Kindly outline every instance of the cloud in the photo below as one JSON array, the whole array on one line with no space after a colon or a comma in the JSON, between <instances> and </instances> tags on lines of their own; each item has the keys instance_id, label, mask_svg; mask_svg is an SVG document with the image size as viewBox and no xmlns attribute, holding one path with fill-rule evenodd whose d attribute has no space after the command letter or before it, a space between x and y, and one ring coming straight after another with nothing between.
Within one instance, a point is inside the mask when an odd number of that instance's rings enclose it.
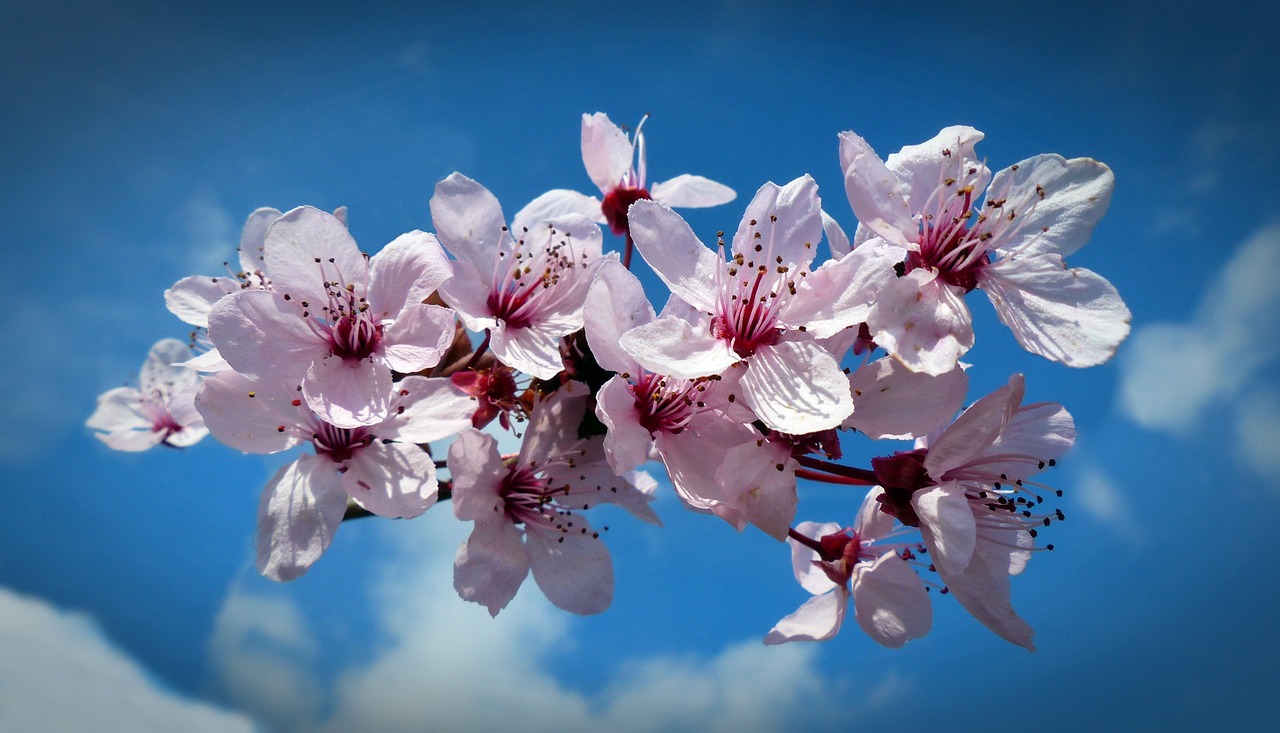
<instances>
[{"instance_id":1,"label":"cloud","mask_svg":"<svg viewBox=\"0 0 1280 733\"><path fill-rule=\"evenodd\" d=\"M732 644L713 655L662 653L618 662L594 693L572 689L556 677L556 665L572 663L573 617L550 606L530 581L496 620L482 607L459 600L452 586L452 556L470 528L442 512L432 512L416 521L413 533L389 524L385 531L400 545L378 574L371 593L376 611L364 631L376 652L372 659L339 673L327 695L332 712L318 728L305 719L281 728L292 731L474 731L507 730L517 721L523 732L741 731L784 730L796 723L830 725L847 723L851 699L870 707L888 705L907 688L892 674L881 685L861 681L861 693L823 707L824 691L839 683L818 667L819 645L765 646L755 638ZM270 720L285 721L297 700L285 697L277 711L254 710ZM223 649L249 649L254 645L223 640ZM295 632L277 634L306 649ZM220 673L234 669L224 660Z\"/></svg>"},{"instance_id":2,"label":"cloud","mask_svg":"<svg viewBox=\"0 0 1280 733\"><path fill-rule=\"evenodd\" d=\"M192 195L178 212L184 237L180 245L178 264L190 271L183 275L214 274L225 271L223 262L231 262L233 267L239 267L236 252L239 242L239 229L232 217L222 206L215 195L208 191L201 191Z\"/></svg>"},{"instance_id":3,"label":"cloud","mask_svg":"<svg viewBox=\"0 0 1280 733\"><path fill-rule=\"evenodd\" d=\"M1122 359L1120 407L1129 418L1144 427L1184 435L1192 429L1211 404L1236 400L1241 390L1280 356L1280 341L1274 337L1280 329L1280 290L1275 284L1280 278L1280 224L1263 228L1249 238L1210 283L1190 323L1157 323L1135 331Z\"/></svg>"},{"instance_id":4,"label":"cloud","mask_svg":"<svg viewBox=\"0 0 1280 733\"><path fill-rule=\"evenodd\" d=\"M1139 539L1138 528L1132 520L1132 515L1124 494L1118 489L1110 476L1101 469L1091 463L1085 462L1080 469L1074 486L1076 499L1081 509L1094 520L1109 526L1123 536L1134 541Z\"/></svg>"},{"instance_id":5,"label":"cloud","mask_svg":"<svg viewBox=\"0 0 1280 733\"><path fill-rule=\"evenodd\" d=\"M1242 459L1258 474L1270 477L1273 486L1280 487L1280 431L1280 395L1273 389L1259 388L1250 392L1239 404L1237 412L1236 433L1238 452Z\"/></svg>"},{"instance_id":6,"label":"cloud","mask_svg":"<svg viewBox=\"0 0 1280 733\"><path fill-rule=\"evenodd\" d=\"M83 731L129 731L133 733L181 731L190 733L247 732L254 729L248 718L184 699L157 684L139 664L111 644L88 616L59 610L43 602L0 588L0 687L0 730L63 733Z\"/></svg>"}]
</instances>

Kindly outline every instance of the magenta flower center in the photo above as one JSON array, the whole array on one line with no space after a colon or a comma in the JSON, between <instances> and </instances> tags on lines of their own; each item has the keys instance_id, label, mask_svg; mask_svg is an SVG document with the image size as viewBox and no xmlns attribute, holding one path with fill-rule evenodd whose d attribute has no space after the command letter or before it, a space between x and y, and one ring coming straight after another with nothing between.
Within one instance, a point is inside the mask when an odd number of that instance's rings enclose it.
<instances>
[{"instance_id":1,"label":"magenta flower center","mask_svg":"<svg viewBox=\"0 0 1280 733\"><path fill-rule=\"evenodd\" d=\"M760 231L755 231L751 241L749 257L739 250L722 273L718 311L710 323L711 334L718 339L728 341L739 356L748 357L761 347L773 345L781 340L783 329L778 325L779 315L786 304L796 293L798 280L808 275L805 267L796 268L784 262L782 256L774 256L772 237L768 243L761 242ZM753 228L758 223L753 219L750 224Z\"/></svg>"},{"instance_id":2,"label":"magenta flower center","mask_svg":"<svg viewBox=\"0 0 1280 733\"><path fill-rule=\"evenodd\" d=\"M649 192L643 187L620 187L615 188L605 195L602 204L602 212L613 234L620 236L629 232L628 213L629 207L638 200L651 198Z\"/></svg>"},{"instance_id":3,"label":"magenta flower center","mask_svg":"<svg viewBox=\"0 0 1280 733\"><path fill-rule=\"evenodd\" d=\"M671 378L642 371L637 383L629 385L640 413L639 423L654 436L661 432L679 434L706 405L701 398L707 387L708 379L686 380Z\"/></svg>"},{"instance_id":4,"label":"magenta flower center","mask_svg":"<svg viewBox=\"0 0 1280 733\"><path fill-rule=\"evenodd\" d=\"M340 428L316 419L312 439L316 454L326 456L338 463L347 461L360 449L370 445L376 438L367 428Z\"/></svg>"},{"instance_id":5,"label":"magenta flower center","mask_svg":"<svg viewBox=\"0 0 1280 733\"><path fill-rule=\"evenodd\" d=\"M575 252L570 236L549 227L532 233L526 231L510 251L500 250L487 301L488 308L494 317L503 320L508 328L525 328L536 322L542 315L559 307L566 296L565 288L557 286L570 275L572 269L586 262L588 254ZM546 236L545 247L528 243L529 238Z\"/></svg>"}]
</instances>

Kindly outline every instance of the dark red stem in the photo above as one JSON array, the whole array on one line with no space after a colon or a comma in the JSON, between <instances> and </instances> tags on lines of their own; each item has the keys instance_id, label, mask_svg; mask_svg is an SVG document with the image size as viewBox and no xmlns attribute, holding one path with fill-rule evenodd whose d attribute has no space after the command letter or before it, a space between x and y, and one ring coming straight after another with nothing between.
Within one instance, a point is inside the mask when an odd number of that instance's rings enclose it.
<instances>
[{"instance_id":1,"label":"dark red stem","mask_svg":"<svg viewBox=\"0 0 1280 733\"><path fill-rule=\"evenodd\" d=\"M873 471L834 463L808 456L801 456L796 458L799 464L808 468L825 473L852 479L849 485L877 485L879 481Z\"/></svg>"}]
</instances>

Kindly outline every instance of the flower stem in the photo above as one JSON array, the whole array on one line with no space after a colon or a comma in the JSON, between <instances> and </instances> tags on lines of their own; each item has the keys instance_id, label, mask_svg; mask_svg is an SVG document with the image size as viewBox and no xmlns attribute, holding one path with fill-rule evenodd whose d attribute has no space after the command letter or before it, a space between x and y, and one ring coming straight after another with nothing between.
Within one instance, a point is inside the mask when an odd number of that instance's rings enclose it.
<instances>
[{"instance_id":1,"label":"flower stem","mask_svg":"<svg viewBox=\"0 0 1280 733\"><path fill-rule=\"evenodd\" d=\"M626 242L622 259L623 267L629 270L630 266L633 248L634 246L633 239L628 227L626 234Z\"/></svg>"},{"instance_id":2,"label":"flower stem","mask_svg":"<svg viewBox=\"0 0 1280 733\"><path fill-rule=\"evenodd\" d=\"M477 364L479 360L488 349L490 343L491 335L490 329L485 329L484 338L468 362L464 369L471 369Z\"/></svg>"},{"instance_id":3,"label":"flower stem","mask_svg":"<svg viewBox=\"0 0 1280 733\"><path fill-rule=\"evenodd\" d=\"M796 458L797 462L801 465L814 470L850 479L849 485L877 485L879 481L873 471L829 462L808 456L801 456Z\"/></svg>"},{"instance_id":4,"label":"flower stem","mask_svg":"<svg viewBox=\"0 0 1280 733\"><path fill-rule=\"evenodd\" d=\"M795 471L796 477L829 484L855 486L864 486L871 485L861 478L853 478L800 468Z\"/></svg>"}]
</instances>

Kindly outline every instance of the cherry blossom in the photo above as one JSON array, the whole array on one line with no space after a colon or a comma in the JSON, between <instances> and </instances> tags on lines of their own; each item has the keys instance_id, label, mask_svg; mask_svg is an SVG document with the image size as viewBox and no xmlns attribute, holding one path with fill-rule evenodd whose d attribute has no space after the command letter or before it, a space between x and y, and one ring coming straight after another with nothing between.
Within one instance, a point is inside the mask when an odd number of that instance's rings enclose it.
<instances>
[{"instance_id":1,"label":"cherry blossom","mask_svg":"<svg viewBox=\"0 0 1280 733\"><path fill-rule=\"evenodd\" d=\"M853 409L848 382L832 354L816 341L862 322L871 308L877 282L893 277L891 261L884 259L884 249L860 248L811 272L809 267L822 232L820 203L813 179L806 175L783 186L765 183L751 202L733 239L730 260L707 249L673 210L652 201L638 201L631 209L632 236L645 259L676 296L692 309L689 314L671 313L630 330L621 338L621 347L648 371L689 379L720 374L739 361L745 365L740 386L747 405L769 428L798 435L836 427Z\"/></svg>"},{"instance_id":2,"label":"cherry blossom","mask_svg":"<svg viewBox=\"0 0 1280 733\"><path fill-rule=\"evenodd\" d=\"M454 512L459 519L474 522L473 531L456 556L454 584L461 597L485 606L494 617L506 607L530 572L548 599L562 609L581 614L600 613L611 604L614 583L612 561L605 545L581 512L601 503L618 503L639 519L660 523L648 505L656 485L646 476L632 480L616 476L609 468L599 438L578 440L577 428L586 409L586 386L572 382L536 406L520 452L513 461L503 461L493 437L472 429L460 434L449 449L448 466L452 477Z\"/></svg>"},{"instance_id":3,"label":"cherry blossom","mask_svg":"<svg viewBox=\"0 0 1280 733\"><path fill-rule=\"evenodd\" d=\"M802 522L788 541L791 545L793 570L799 584L814 596L795 612L781 620L764 639L766 645L801 640L825 640L835 636L842 625L850 597L854 602L855 617L860 627L877 642L890 648L900 648L908 641L926 635L932 626L932 612L924 584L905 558L913 556L910 546L883 542L901 531L889 516L878 510L882 490L876 487L865 497L853 527L844 529L835 523Z\"/></svg>"},{"instance_id":4,"label":"cherry blossom","mask_svg":"<svg viewBox=\"0 0 1280 733\"><path fill-rule=\"evenodd\" d=\"M503 364L541 379L550 379L565 368L559 349L561 338L581 328L583 301L601 255L601 234L598 226L587 218L576 214L535 223L512 238L497 199L480 184L456 172L438 184L429 205L441 244L455 257L453 277L441 286L440 294L471 331L488 333L488 346Z\"/></svg>"},{"instance_id":5,"label":"cherry blossom","mask_svg":"<svg viewBox=\"0 0 1280 733\"><path fill-rule=\"evenodd\" d=\"M588 175L601 192L602 199L563 189L549 191L528 204L516 217L516 221L544 220L570 213L583 214L609 226L614 235L625 235L628 231L628 209L636 200L651 199L676 208L698 208L716 206L732 201L737 195L731 188L701 176L682 174L663 182L648 184L644 133L642 129L647 116L637 125L633 139L601 112L582 117L582 156Z\"/></svg>"},{"instance_id":6,"label":"cherry blossom","mask_svg":"<svg viewBox=\"0 0 1280 733\"><path fill-rule=\"evenodd\" d=\"M1020 573L1030 557L1039 530L1064 516L1060 510L1046 511L1038 508L1052 490L1029 479L1073 445L1076 430L1070 414L1058 403L1021 404L1025 388L1022 375L1014 375L1006 385L979 400L934 438L917 441L917 449L873 460L874 471L885 491L879 499L883 511L920 530L940 576L956 599L977 619L1004 639L1033 650L1031 627L1012 609L1008 575Z\"/></svg>"},{"instance_id":7,"label":"cherry blossom","mask_svg":"<svg viewBox=\"0 0 1280 733\"><path fill-rule=\"evenodd\" d=\"M1113 286L1101 276L1084 268L1067 269L1062 259L1084 245L1108 206L1115 179L1109 168L1096 160L1045 154L1024 160L992 175L973 150L984 135L971 127L947 127L927 143L906 148L882 162L864 139L849 131L840 135L840 155L849 202L860 222L854 243L859 246L879 238L902 249L901 277L885 284L867 321L875 341L914 370L935 374L949 371L974 342L971 318L962 296L976 288L983 289L1020 344L1031 352L1074 367L1094 366L1108 360L1129 331L1130 313Z\"/></svg>"},{"instance_id":8,"label":"cherry blossom","mask_svg":"<svg viewBox=\"0 0 1280 733\"><path fill-rule=\"evenodd\" d=\"M209 314L209 336L227 362L237 371L253 377L271 376L301 381L304 401L327 422L344 429L380 423L389 414L393 372L413 373L435 365L453 340L453 315L448 309L423 303L451 274L450 264L433 236L416 230L400 236L371 259L361 253L340 219L313 208L301 207L284 214L268 229L263 256L272 282L272 290L245 290L220 299Z\"/></svg>"},{"instance_id":9,"label":"cherry blossom","mask_svg":"<svg viewBox=\"0 0 1280 733\"><path fill-rule=\"evenodd\" d=\"M257 381L231 370L206 378L196 398L196 405L217 440L246 453L270 454L308 443L315 450L282 467L266 485L258 510L257 563L262 574L274 580L291 580L305 573L330 544L346 510L348 497L368 512L392 518L417 517L436 502L438 485L433 459L417 445L453 435L469 427L470 398L455 389L448 379L410 376L398 382L389 400L389 416L379 423L351 428L337 427L312 410L302 396L302 384L268 377Z\"/></svg>"},{"instance_id":10,"label":"cherry blossom","mask_svg":"<svg viewBox=\"0 0 1280 733\"><path fill-rule=\"evenodd\" d=\"M86 423L105 444L116 450L131 452L143 451L160 444L181 448L192 445L202 439L208 432L202 419L195 408L194 401L200 378L194 371L174 365L192 358L191 348L177 339L163 339L152 346L140 371L138 388L120 387L109 390L98 398L96 409Z\"/></svg>"}]
</instances>

